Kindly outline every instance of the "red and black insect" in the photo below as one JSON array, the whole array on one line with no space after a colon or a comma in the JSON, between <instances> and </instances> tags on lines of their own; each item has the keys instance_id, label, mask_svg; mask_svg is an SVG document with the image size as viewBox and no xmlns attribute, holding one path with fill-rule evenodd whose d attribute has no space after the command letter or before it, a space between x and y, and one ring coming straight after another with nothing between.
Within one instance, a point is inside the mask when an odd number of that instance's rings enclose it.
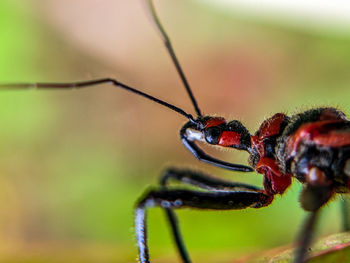
<instances>
[{"instance_id":1,"label":"red and black insect","mask_svg":"<svg viewBox=\"0 0 350 263\"><path fill-rule=\"evenodd\" d=\"M109 78L71 83L55 83L13 84L0 85L4 88L56 88L65 89L82 88L107 83L132 92L162 105L186 117L189 121L180 129L180 138L185 147L199 160L218 167L234 171L247 172L255 171L263 175L263 187L259 188L248 184L226 181L208 176L201 172L185 169L169 168L160 179L160 187L145 192L136 204L135 215L135 230L139 253L139 260L143 263L150 262L149 251L147 243L146 209L157 206L164 208L171 227L173 236L182 261L186 263L191 262L180 232L177 218L174 209L186 208L223 210L253 208L260 208L270 205L276 195L282 195L291 184L292 178L296 178L304 186L300 196L300 202L303 209L309 212L298 239L298 248L296 252L294 262L301 263L306 261L306 256L319 210L325 204L336 194L349 193L350 183L350 123L343 112L335 108L329 107L311 109L291 116L279 112L263 122L257 132L252 136L240 121L235 120L228 122L222 117L203 116L201 112L175 54L170 41L157 16L151 0L147 0L152 19L161 35L195 109L196 117L171 104L135 89L116 80ZM249 155L249 162L250 166L226 162L212 157L199 148L196 141L218 146L247 151ZM168 189L169 182L174 180L185 184L189 184L205 190Z\"/></svg>"}]
</instances>

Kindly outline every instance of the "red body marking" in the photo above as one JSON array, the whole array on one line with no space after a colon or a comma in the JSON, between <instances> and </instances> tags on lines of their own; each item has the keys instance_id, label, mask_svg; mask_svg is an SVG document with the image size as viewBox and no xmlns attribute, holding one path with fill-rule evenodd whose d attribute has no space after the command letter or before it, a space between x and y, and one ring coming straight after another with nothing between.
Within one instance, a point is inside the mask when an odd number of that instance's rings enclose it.
<instances>
[{"instance_id":1,"label":"red body marking","mask_svg":"<svg viewBox=\"0 0 350 263\"><path fill-rule=\"evenodd\" d=\"M335 147L340 147L350 145L350 133L348 129L343 131L337 127L340 123L345 122L341 120L325 120L316 122L304 124L297 130L293 136L288 139L287 146L289 150L289 156L294 156L299 146L302 141L324 146Z\"/></svg>"},{"instance_id":2,"label":"red body marking","mask_svg":"<svg viewBox=\"0 0 350 263\"><path fill-rule=\"evenodd\" d=\"M274 135L276 135L280 132L280 128L283 121L285 120L286 116L286 115L281 113L277 113L270 118L264 121L261 125L259 129L259 139L262 140L268 137L270 137Z\"/></svg>"},{"instance_id":3,"label":"red body marking","mask_svg":"<svg viewBox=\"0 0 350 263\"><path fill-rule=\"evenodd\" d=\"M265 180L264 184L265 190L270 194L280 194L284 193L291 183L291 175L281 173L277 161L273 158L267 157L265 151L265 144L264 139L271 137L280 133L281 125L287 116L281 113L278 113L263 122L259 129L257 136L251 136L251 142L252 146L259 154L260 158L256 166L256 170L257 172L265 175Z\"/></svg>"},{"instance_id":4,"label":"red body marking","mask_svg":"<svg viewBox=\"0 0 350 263\"><path fill-rule=\"evenodd\" d=\"M218 142L218 145L228 147L236 145L240 145L241 134L235 132L229 131L223 131L221 135Z\"/></svg>"},{"instance_id":5,"label":"red body marking","mask_svg":"<svg viewBox=\"0 0 350 263\"><path fill-rule=\"evenodd\" d=\"M273 158L261 157L256 167L257 172L258 172L265 175L265 184L264 182L265 190L270 194L280 194L284 193L291 183L291 175L287 174L282 174L276 162Z\"/></svg>"}]
</instances>

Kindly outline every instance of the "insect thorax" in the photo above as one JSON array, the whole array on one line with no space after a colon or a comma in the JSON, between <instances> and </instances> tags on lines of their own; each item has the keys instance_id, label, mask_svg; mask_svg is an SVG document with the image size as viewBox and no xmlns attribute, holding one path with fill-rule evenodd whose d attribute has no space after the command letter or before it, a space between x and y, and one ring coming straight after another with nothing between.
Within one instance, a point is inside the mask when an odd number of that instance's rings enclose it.
<instances>
[{"instance_id":1,"label":"insect thorax","mask_svg":"<svg viewBox=\"0 0 350 263\"><path fill-rule=\"evenodd\" d=\"M259 129L252 138L252 143L251 154L249 160L250 164L260 173L265 175L264 181L265 187L269 188L274 193L282 193L288 186L288 179L281 183L277 181L282 177L296 177L300 182L305 182L305 176L309 171L309 167L316 167L326 174L328 180L334 182L336 191L343 192L348 189L348 178L350 175L350 124L344 113L334 108L316 108L289 117L281 113L276 114L263 122ZM340 132L347 135L339 135ZM338 135L333 135L338 132Z\"/></svg>"}]
</instances>

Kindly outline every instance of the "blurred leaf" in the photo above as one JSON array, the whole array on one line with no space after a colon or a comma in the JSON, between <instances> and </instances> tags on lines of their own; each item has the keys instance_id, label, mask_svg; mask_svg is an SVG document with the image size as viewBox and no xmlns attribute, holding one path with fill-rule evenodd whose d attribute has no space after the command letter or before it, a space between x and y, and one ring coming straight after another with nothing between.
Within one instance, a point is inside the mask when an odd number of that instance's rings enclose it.
<instances>
[{"instance_id":1,"label":"blurred leaf","mask_svg":"<svg viewBox=\"0 0 350 263\"><path fill-rule=\"evenodd\" d=\"M320 262L324 263L331 262L350 262L350 232L345 232L347 233L342 233L331 235L325 238L322 238L315 242L310 251L310 259L307 263L316 263ZM248 258L246 257L234 262L249 263L262 263L266 262L271 263L286 263L293 262L292 260L294 257L294 248L290 248L290 246L285 246L273 249Z\"/></svg>"}]
</instances>

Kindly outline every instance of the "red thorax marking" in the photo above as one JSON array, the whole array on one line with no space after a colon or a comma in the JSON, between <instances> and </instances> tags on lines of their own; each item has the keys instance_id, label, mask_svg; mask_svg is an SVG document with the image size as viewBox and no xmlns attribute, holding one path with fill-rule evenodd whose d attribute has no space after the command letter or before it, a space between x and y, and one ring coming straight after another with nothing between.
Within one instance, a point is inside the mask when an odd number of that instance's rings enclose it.
<instances>
[{"instance_id":1,"label":"red thorax marking","mask_svg":"<svg viewBox=\"0 0 350 263\"><path fill-rule=\"evenodd\" d=\"M260 158L256 166L256 170L257 172L265 175L265 179L264 183L265 191L270 194L282 194L288 187L291 183L291 176L288 174L282 174L276 161L274 158L266 157L265 150L265 146L264 139L279 134L280 132L282 122L283 122L287 116L281 113L278 113L263 122L259 129L258 136L251 136L251 141L252 147L256 149L260 157Z\"/></svg>"},{"instance_id":2,"label":"red thorax marking","mask_svg":"<svg viewBox=\"0 0 350 263\"><path fill-rule=\"evenodd\" d=\"M288 174L282 174L277 163L275 159L271 158L265 156L264 142L259 140L257 136L252 136L252 145L258 152L260 158L256 166L256 170L257 172L265 175L265 182L264 186L267 193L272 194L282 194L288 187L291 183L291 176Z\"/></svg>"},{"instance_id":3,"label":"red thorax marking","mask_svg":"<svg viewBox=\"0 0 350 263\"><path fill-rule=\"evenodd\" d=\"M218 142L218 145L228 147L236 145L240 145L241 134L235 132L229 131L223 131L221 135Z\"/></svg>"},{"instance_id":4,"label":"red thorax marking","mask_svg":"<svg viewBox=\"0 0 350 263\"><path fill-rule=\"evenodd\" d=\"M268 137L270 137L274 135L276 135L280 132L280 128L282 123L286 117L286 115L281 113L277 113L270 118L264 121L261 125L259 129L259 139L262 140Z\"/></svg>"}]
</instances>

